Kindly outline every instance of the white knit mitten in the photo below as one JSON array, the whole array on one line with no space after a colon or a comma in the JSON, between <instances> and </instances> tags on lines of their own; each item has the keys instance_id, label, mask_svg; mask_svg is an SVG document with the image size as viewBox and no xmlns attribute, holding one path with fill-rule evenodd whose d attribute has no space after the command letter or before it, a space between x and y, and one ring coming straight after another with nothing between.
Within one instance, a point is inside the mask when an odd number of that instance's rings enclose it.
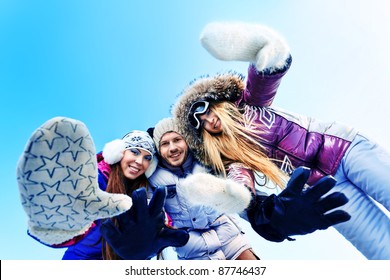
<instances>
[{"instance_id":1,"label":"white knit mitten","mask_svg":"<svg viewBox=\"0 0 390 280\"><path fill-rule=\"evenodd\" d=\"M263 71L267 69L271 73L276 70L281 69L285 66L287 60L290 56L290 51L288 46L283 37L282 37L273 30L263 25L237 22L215 22L207 24L201 34L200 39L203 46L208 52L218 59L229 61L245 61L254 63L258 71Z\"/></svg>"},{"instance_id":2,"label":"white knit mitten","mask_svg":"<svg viewBox=\"0 0 390 280\"><path fill-rule=\"evenodd\" d=\"M203 205L211 207L222 213L240 213L248 207L251 200L251 192L244 186L237 183L230 179L224 179L205 173L198 173L187 176L185 179L179 181L181 182L177 186L177 192L179 196L183 196L190 203L194 205Z\"/></svg>"},{"instance_id":3,"label":"white knit mitten","mask_svg":"<svg viewBox=\"0 0 390 280\"><path fill-rule=\"evenodd\" d=\"M132 205L132 201L129 196L122 194L112 194L102 191L98 186L98 175L96 153L94 143L86 126L80 121L63 117L57 117L48 121L34 131L27 143L25 149L18 162L17 169L17 179L22 205L28 217L28 233L45 245L58 245L86 232L91 226L95 220L115 216L129 209Z\"/></svg>"}]
</instances>

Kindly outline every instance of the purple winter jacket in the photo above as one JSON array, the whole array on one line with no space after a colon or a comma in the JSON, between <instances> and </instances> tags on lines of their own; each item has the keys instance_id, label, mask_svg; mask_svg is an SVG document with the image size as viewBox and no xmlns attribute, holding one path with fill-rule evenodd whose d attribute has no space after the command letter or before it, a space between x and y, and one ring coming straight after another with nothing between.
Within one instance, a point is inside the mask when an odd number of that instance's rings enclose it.
<instances>
[{"instance_id":1,"label":"purple winter jacket","mask_svg":"<svg viewBox=\"0 0 390 280\"><path fill-rule=\"evenodd\" d=\"M262 127L261 134L262 140L261 145L266 148L267 155L271 158L280 160L279 166L285 171L290 174L294 169L300 166L305 166L311 168L311 174L308 182L309 186L325 175L334 175L343 157L351 142L357 134L356 130L348 126L335 122L327 123L316 120L312 118L270 107L276 94L279 85L283 76L287 72L288 68L283 72L270 75L258 72L254 65L249 65L246 87L240 100L237 101L237 106L245 108L245 117L248 125L253 123ZM239 168L240 177L248 176L248 172L245 172L241 166ZM237 174L238 170L233 170L237 167L232 166L230 172ZM228 177L235 177L233 173Z\"/></svg>"}]
</instances>

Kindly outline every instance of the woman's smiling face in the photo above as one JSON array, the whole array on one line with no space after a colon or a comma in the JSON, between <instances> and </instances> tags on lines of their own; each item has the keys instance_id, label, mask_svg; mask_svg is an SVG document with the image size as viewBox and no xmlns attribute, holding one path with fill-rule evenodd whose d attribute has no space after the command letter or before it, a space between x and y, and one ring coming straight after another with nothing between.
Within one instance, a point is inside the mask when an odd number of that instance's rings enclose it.
<instances>
[{"instance_id":1,"label":"woman's smiling face","mask_svg":"<svg viewBox=\"0 0 390 280\"><path fill-rule=\"evenodd\" d=\"M131 148L124 151L123 157L120 163L124 176L129 179L135 179L145 173L151 162L153 156L149 152L142 149L135 148Z\"/></svg>"},{"instance_id":2,"label":"woman's smiling face","mask_svg":"<svg viewBox=\"0 0 390 280\"><path fill-rule=\"evenodd\" d=\"M199 117L201 121L201 127L207 131L212 134L217 134L222 132L222 126L220 118L212 111L211 111L209 107L206 112L203 114L199 116Z\"/></svg>"}]
</instances>

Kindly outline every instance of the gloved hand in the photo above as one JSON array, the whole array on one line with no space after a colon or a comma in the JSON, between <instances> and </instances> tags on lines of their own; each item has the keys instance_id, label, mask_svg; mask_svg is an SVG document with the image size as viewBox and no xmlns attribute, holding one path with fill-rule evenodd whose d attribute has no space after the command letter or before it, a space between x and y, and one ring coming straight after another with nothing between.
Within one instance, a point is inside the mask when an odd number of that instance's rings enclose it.
<instances>
[{"instance_id":1,"label":"gloved hand","mask_svg":"<svg viewBox=\"0 0 390 280\"><path fill-rule=\"evenodd\" d=\"M63 117L55 117L36 129L28 141L17 165L17 178L22 206L28 216L28 233L40 242L48 246L61 247L63 243L82 235L93 225L93 221L118 215L129 209L132 204L131 198L123 194L112 194L102 191L98 186L98 174L95 147L87 127L81 121Z\"/></svg>"},{"instance_id":2,"label":"gloved hand","mask_svg":"<svg viewBox=\"0 0 390 280\"><path fill-rule=\"evenodd\" d=\"M240 213L249 206L252 197L249 189L242 185L230 179L219 178L213 175L201 172L199 173L192 174L180 181L176 188L178 195L185 198L191 205L203 205L211 207L222 213Z\"/></svg>"},{"instance_id":3,"label":"gloved hand","mask_svg":"<svg viewBox=\"0 0 390 280\"><path fill-rule=\"evenodd\" d=\"M165 226L165 216L162 210L166 194L164 186L156 189L148 206L147 202L146 192L144 188L135 190L132 195L133 205L131 209L124 213L116 217L118 223L118 227L115 226L114 222L110 219L103 222L100 229L101 233L103 237L118 256L123 259L136 260L150 259L169 246L177 247L184 246L187 242L189 238L189 234L184 230L173 229Z\"/></svg>"},{"instance_id":4,"label":"gloved hand","mask_svg":"<svg viewBox=\"0 0 390 280\"><path fill-rule=\"evenodd\" d=\"M350 216L346 211L338 210L329 213L325 213L347 203L348 199L345 195L339 192L334 192L326 196L323 196L332 189L336 182L334 178L330 176L324 177L312 186L304 190L303 189L310 175L310 169L301 167L294 171L285 189L278 195L272 195L268 197L260 196L256 196L256 202L248 208L247 212L249 220L253 229L261 236L271 241L280 242L293 235L304 235L319 230L327 229L330 226L350 220Z\"/></svg>"},{"instance_id":5,"label":"gloved hand","mask_svg":"<svg viewBox=\"0 0 390 280\"><path fill-rule=\"evenodd\" d=\"M258 24L253 24L238 22L216 22L207 24L200 36L201 43L206 50L217 59L229 61L245 61L254 63L258 71L263 71L267 69L270 73L284 68L290 55L289 47L283 38L273 30L265 26Z\"/></svg>"}]
</instances>

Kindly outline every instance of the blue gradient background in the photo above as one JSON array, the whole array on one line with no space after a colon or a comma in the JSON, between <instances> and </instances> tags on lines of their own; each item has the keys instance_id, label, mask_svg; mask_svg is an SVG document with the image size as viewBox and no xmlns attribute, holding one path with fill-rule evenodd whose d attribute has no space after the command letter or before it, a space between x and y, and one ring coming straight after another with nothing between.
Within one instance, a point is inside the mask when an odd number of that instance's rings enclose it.
<instances>
[{"instance_id":1,"label":"blue gradient background","mask_svg":"<svg viewBox=\"0 0 390 280\"><path fill-rule=\"evenodd\" d=\"M200 31L208 22L218 20L238 20L265 24L277 30L288 40L293 56L293 65L281 84L274 105L324 120L339 120L359 128L388 149L390 136L387 122L389 115L389 55L390 43L388 33L390 4L385 1L341 0L297 1L232 1L228 0L204 1L101 1L44 1L0 0L0 130L2 194L0 198L1 227L0 236L0 259L17 260L39 260L60 259L64 249L50 249L26 235L27 218L21 206L16 181L16 164L28 138L34 130L48 119L57 116L65 116L82 120L89 127L98 151L107 142L123 135L131 129L146 129L170 113L170 107L181 90L192 80L201 75L233 70L246 74L247 63L217 61L202 48L198 40ZM249 236L256 251L262 259L271 260L327 260L357 260L364 259L359 252L332 228L306 236L299 237L293 242L271 243L254 234L243 220L242 225Z\"/></svg>"}]
</instances>

